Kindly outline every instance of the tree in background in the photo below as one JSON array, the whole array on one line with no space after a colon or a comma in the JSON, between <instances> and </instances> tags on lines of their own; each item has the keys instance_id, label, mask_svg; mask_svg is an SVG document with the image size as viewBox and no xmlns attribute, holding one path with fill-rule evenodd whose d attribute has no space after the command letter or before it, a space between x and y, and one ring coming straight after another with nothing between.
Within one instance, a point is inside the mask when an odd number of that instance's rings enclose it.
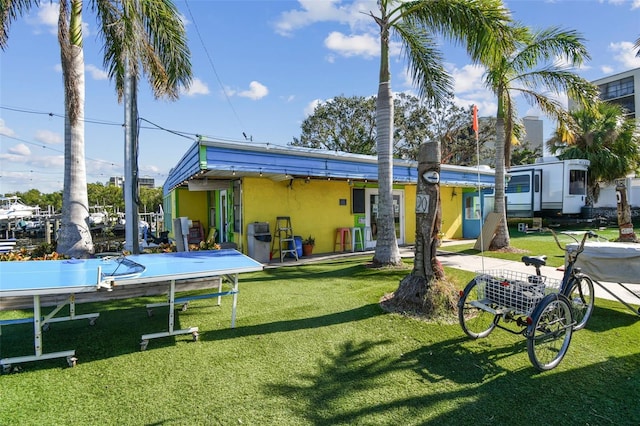
<instances>
[{"instance_id":1,"label":"tree in background","mask_svg":"<svg viewBox=\"0 0 640 426\"><path fill-rule=\"evenodd\" d=\"M514 138L514 127L518 122L515 96L519 94L531 104L559 122L566 122L566 110L557 99L550 96L567 92L571 98L584 105L596 100L597 88L572 72L571 68L582 64L585 60L590 58L582 38L577 32L554 27L536 32L531 32L527 27L513 27L518 42L513 49L505 50L498 61L489 65L485 77L486 86L492 90L497 97L498 107L496 118L495 201L494 210L501 218L490 245L491 250L509 247L510 241L506 217L505 194L505 170L511 163L511 148Z\"/></svg>"},{"instance_id":2,"label":"tree in background","mask_svg":"<svg viewBox=\"0 0 640 426\"><path fill-rule=\"evenodd\" d=\"M442 147L442 162L456 165L473 166L477 165L476 152L476 141L470 125L471 107L465 109L455 105L450 97L443 101L443 105L439 108L411 94L399 93L394 98L394 158L417 160L419 147L424 141L439 139ZM375 97L348 97L339 96L317 106L314 111L303 123L300 139L294 138L290 145L324 149L367 155L375 155L375 109L376 101ZM489 117L480 120L480 140L481 162L492 161L493 150L488 146L493 146L495 139L495 118Z\"/></svg>"},{"instance_id":3,"label":"tree in background","mask_svg":"<svg viewBox=\"0 0 640 426\"><path fill-rule=\"evenodd\" d=\"M532 149L531 144L525 141L513 147L511 157L511 165L523 165L536 163L535 162L536 159L542 157L542 146L537 146Z\"/></svg>"},{"instance_id":4,"label":"tree in background","mask_svg":"<svg viewBox=\"0 0 640 426\"><path fill-rule=\"evenodd\" d=\"M107 185L98 182L87 184L88 202L91 207L98 206L103 207L111 212L123 211L124 207L123 188L112 185ZM7 195L16 195L29 206L39 206L41 210L47 211L50 207L54 213L60 213L62 205L62 191L45 194L36 189L30 189L30 190ZM161 187L154 188L140 187L140 201L141 209L147 212L157 212L160 206L163 202L163 191Z\"/></svg>"},{"instance_id":5,"label":"tree in background","mask_svg":"<svg viewBox=\"0 0 640 426\"><path fill-rule=\"evenodd\" d=\"M358 96L348 97L338 96L316 106L312 114L302 122L300 139L294 138L290 145L369 155L375 155L375 98Z\"/></svg>"},{"instance_id":6,"label":"tree in background","mask_svg":"<svg viewBox=\"0 0 640 426\"><path fill-rule=\"evenodd\" d=\"M586 159L590 161L587 183L587 204L591 205L598 200L600 183L609 183L624 177L633 172L637 172L640 167L640 135L633 119L625 117L625 112L620 105L606 102L598 102L595 108L573 110L569 112L569 120L558 126L554 134L547 142L548 149L552 154L556 154L561 159Z\"/></svg>"}]
</instances>

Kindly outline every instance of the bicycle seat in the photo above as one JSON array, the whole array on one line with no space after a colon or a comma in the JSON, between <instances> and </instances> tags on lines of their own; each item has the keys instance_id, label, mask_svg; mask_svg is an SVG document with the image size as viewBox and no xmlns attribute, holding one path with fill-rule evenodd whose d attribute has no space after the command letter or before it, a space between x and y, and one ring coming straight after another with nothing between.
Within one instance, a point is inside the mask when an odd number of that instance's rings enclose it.
<instances>
[{"instance_id":1,"label":"bicycle seat","mask_svg":"<svg viewBox=\"0 0 640 426\"><path fill-rule=\"evenodd\" d=\"M533 265L537 267L546 265L546 261L547 257L546 255L541 255L539 256L523 256L522 258L522 262L524 262L526 266Z\"/></svg>"}]
</instances>

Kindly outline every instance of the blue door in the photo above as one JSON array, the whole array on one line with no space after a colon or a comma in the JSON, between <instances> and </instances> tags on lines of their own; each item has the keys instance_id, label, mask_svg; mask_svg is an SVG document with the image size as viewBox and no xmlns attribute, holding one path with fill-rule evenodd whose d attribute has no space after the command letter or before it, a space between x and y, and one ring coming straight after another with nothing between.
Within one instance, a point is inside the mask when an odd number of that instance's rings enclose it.
<instances>
[{"instance_id":1,"label":"blue door","mask_svg":"<svg viewBox=\"0 0 640 426\"><path fill-rule=\"evenodd\" d=\"M478 192L467 192L463 194L463 238L468 239L476 238L480 235L481 227L482 210L481 209L481 199Z\"/></svg>"}]
</instances>

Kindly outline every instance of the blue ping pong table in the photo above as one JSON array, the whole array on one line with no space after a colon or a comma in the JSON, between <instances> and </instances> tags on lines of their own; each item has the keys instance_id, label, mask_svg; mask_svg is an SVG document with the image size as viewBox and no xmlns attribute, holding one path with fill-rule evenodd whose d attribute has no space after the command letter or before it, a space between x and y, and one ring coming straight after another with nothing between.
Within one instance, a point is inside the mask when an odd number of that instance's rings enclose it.
<instances>
[{"instance_id":1,"label":"blue ping pong table","mask_svg":"<svg viewBox=\"0 0 640 426\"><path fill-rule=\"evenodd\" d=\"M233 295L231 327L235 327L238 287L238 274L263 270L263 265L235 250L217 250L187 252L134 255L83 260L77 259L49 261L9 262L0 262L0 308L4 297L21 296L33 296L33 319L1 320L4 325L28 322L34 322L34 355L0 359L0 366L6 371L14 364L38 360L66 357L70 366L76 365L75 350L47 353L42 352L42 333L50 323L69 320L88 319L92 325L100 314L95 313L75 315L75 295L79 293L114 290L119 287L165 282L169 283L168 302L149 306L169 305L168 331L141 335L141 349L145 350L150 339L191 333L197 339L198 327L174 330L174 307L176 303L186 303L190 300L209 297ZM184 280L213 278L220 278L217 293L176 299L176 290ZM44 295L69 295L67 299L60 303L46 316L42 318L40 298ZM221 291L223 278L230 282L232 290L225 292ZM69 316L55 317L68 304Z\"/></svg>"}]
</instances>

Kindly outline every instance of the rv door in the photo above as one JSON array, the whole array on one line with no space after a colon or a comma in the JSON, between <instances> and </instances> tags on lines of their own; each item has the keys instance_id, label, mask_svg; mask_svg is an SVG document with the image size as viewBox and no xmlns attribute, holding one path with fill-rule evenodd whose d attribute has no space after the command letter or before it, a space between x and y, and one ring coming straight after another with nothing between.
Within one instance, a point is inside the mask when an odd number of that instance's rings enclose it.
<instances>
[{"instance_id":1,"label":"rv door","mask_svg":"<svg viewBox=\"0 0 640 426\"><path fill-rule=\"evenodd\" d=\"M576 214L581 213L581 209L585 206L587 182L587 170L583 167L575 167L570 166L568 169L568 175L565 180L565 184L568 184L568 190L565 190L565 194L563 205L563 214Z\"/></svg>"}]
</instances>

